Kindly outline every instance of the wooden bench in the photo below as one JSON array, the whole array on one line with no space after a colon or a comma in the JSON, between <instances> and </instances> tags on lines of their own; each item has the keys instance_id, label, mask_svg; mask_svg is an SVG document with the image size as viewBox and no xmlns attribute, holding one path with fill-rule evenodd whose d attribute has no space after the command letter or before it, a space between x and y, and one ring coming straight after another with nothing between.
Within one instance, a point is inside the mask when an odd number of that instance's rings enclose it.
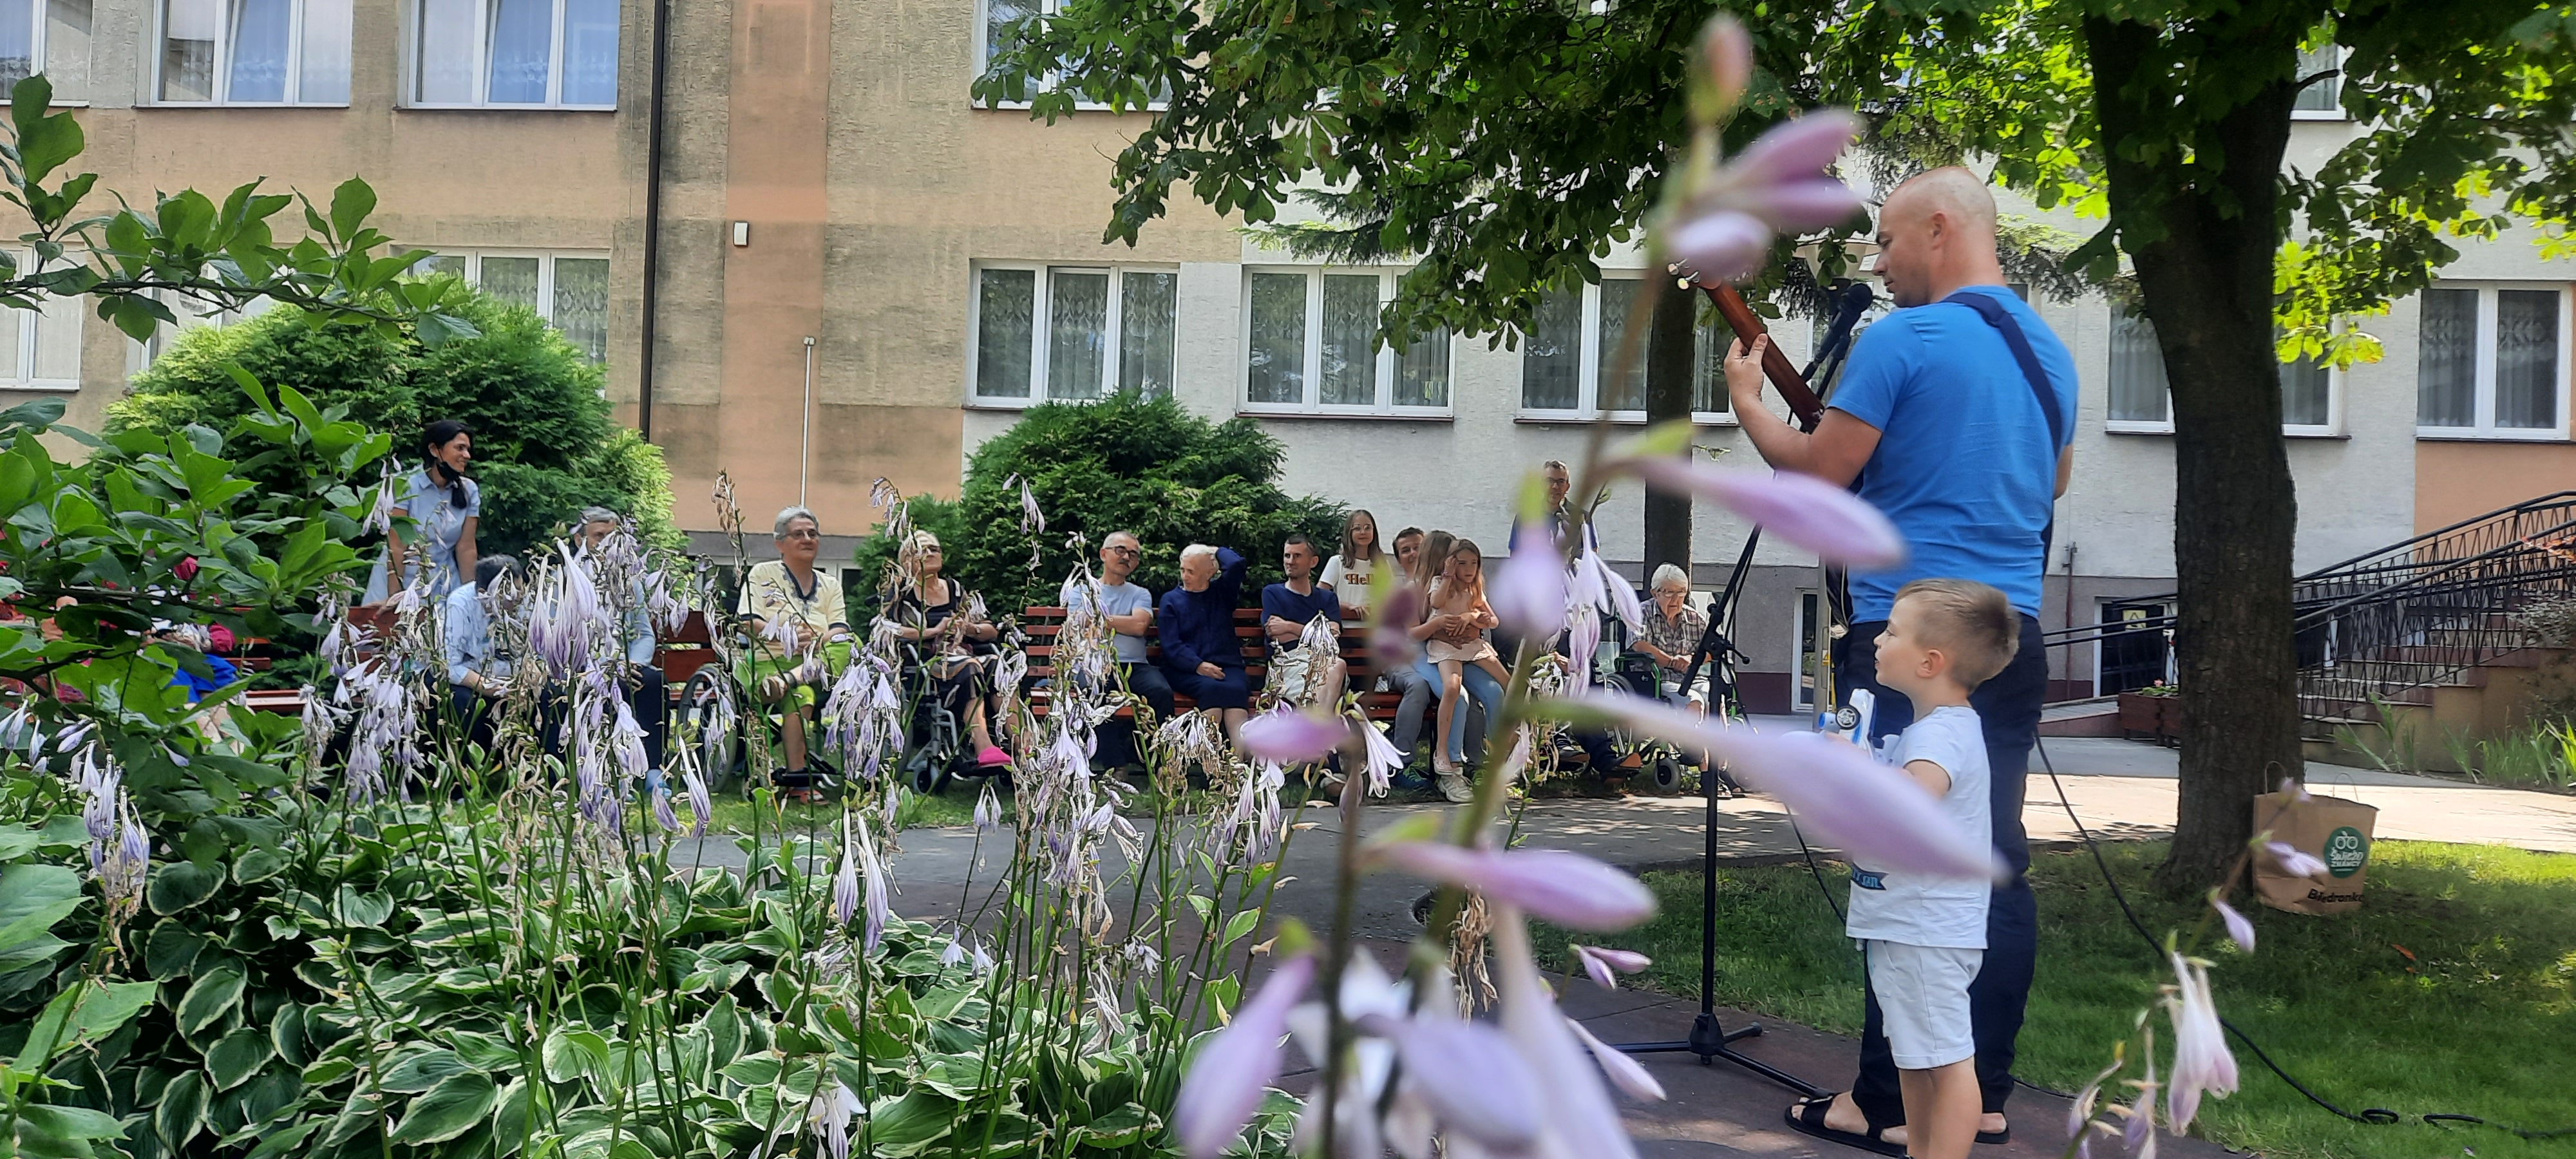
<instances>
[{"instance_id":1,"label":"wooden bench","mask_svg":"<svg viewBox=\"0 0 2576 1159\"><path fill-rule=\"evenodd\" d=\"M1022 630L1031 638L1027 648L1030 681L1053 677L1051 658L1067 610L1061 606L1032 606L1023 610ZM1346 687L1357 688L1372 686L1380 673L1367 646L1368 625L1366 620L1346 617L1342 626L1340 654L1347 670ZM1268 651L1261 627L1262 611L1257 608L1238 608L1234 616L1249 681L1257 691L1266 680ZM1371 720L1392 721L1403 698L1400 693L1368 691L1360 694L1360 704ZM1035 715L1046 715L1048 697L1045 690L1028 690L1024 696ZM1187 712L1196 708L1190 696L1175 692L1175 711ZM1159 665L1163 657L1159 643L1149 640L1146 662ZM1118 719L1132 719L1132 708L1121 707Z\"/></svg>"}]
</instances>

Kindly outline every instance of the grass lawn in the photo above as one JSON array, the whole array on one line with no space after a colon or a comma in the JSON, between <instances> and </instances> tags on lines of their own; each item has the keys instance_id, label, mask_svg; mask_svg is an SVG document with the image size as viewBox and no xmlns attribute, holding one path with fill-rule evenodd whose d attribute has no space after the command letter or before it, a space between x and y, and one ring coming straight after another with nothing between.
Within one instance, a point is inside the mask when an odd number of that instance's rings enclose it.
<instances>
[{"instance_id":1,"label":"grass lawn","mask_svg":"<svg viewBox=\"0 0 2576 1159\"><path fill-rule=\"evenodd\" d=\"M2393 1127L2349 1123L2311 1105L2235 1043L2244 1089L2225 1102L2206 1102L2195 1131L2237 1149L2294 1157L2576 1159L2576 1134L2534 1141L2484 1127L2425 1125L2423 1113L2463 1113L2530 1129L2576 1127L2576 1092L2568 1076L2576 1057L2576 855L2538 854L2487 847L2388 841L2374 846L2365 907L2355 914L2318 919L2247 907L2258 930L2258 954L2214 953L2218 1008L2294 1076L2349 1110L2384 1106L2406 1117ZM2152 954L2122 917L2087 853L2040 853L2031 872L2041 911L2040 964L2020 1044L2019 1073L2043 1086L2072 1090L2107 1061L2107 1049L2153 992ZM1860 962L1803 865L1720 871L1718 1002L1851 1035L1861 1028ZM1653 922L1621 936L1590 941L1638 949L1656 960L1642 981L1648 988L1697 997L1700 881L1696 873L1648 876L1664 908ZM2104 847L2112 867L2149 930L2190 929L2200 908L2161 900L2146 886L2162 845L2130 842ZM1542 930L1539 945L1556 947L1561 967L1567 933ZM1830 863L1825 878L1839 902L1847 886ZM1834 1087L1849 1075L1809 1076Z\"/></svg>"}]
</instances>

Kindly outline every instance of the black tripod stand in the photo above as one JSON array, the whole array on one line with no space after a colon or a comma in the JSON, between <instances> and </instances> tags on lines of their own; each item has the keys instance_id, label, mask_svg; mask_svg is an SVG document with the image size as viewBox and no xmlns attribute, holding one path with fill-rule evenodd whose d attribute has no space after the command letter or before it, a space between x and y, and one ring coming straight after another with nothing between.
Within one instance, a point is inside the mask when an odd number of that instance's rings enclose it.
<instances>
[{"instance_id":1,"label":"black tripod stand","mask_svg":"<svg viewBox=\"0 0 2576 1159\"><path fill-rule=\"evenodd\" d=\"M1827 1092L1786 1071L1735 1050L1731 1043L1763 1033L1760 1023L1750 1023L1728 1031L1715 1011L1716 877L1719 785L1725 776L1710 760L1701 768L1701 787L1705 804L1703 863L1703 918L1700 1008L1684 1040L1619 1044L1615 1048L1628 1054L1691 1053L1705 1066L1721 1059L1739 1065L1810 1098ZM1705 664L1712 675L1710 701L1722 712L1736 700L1730 656L1740 656L1721 628L1727 624L1759 541L1758 528L1748 539L1728 583L1710 609L1708 625L1682 678L1682 688L1690 688Z\"/></svg>"}]
</instances>

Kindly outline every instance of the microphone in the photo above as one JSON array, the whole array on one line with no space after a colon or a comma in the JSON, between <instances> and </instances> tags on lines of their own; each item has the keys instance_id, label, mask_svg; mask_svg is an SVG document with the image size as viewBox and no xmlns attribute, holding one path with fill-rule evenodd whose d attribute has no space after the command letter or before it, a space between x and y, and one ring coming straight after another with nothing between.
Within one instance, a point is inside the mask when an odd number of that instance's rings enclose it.
<instances>
[{"instance_id":1,"label":"microphone","mask_svg":"<svg viewBox=\"0 0 2576 1159\"><path fill-rule=\"evenodd\" d=\"M1818 368L1839 360L1847 350L1853 331L1859 320L1874 302L1874 292L1866 282L1848 281L1829 293L1836 303L1834 314L1823 340L1818 344L1814 358L1801 376L1811 383L1820 381L1816 376Z\"/></svg>"}]
</instances>

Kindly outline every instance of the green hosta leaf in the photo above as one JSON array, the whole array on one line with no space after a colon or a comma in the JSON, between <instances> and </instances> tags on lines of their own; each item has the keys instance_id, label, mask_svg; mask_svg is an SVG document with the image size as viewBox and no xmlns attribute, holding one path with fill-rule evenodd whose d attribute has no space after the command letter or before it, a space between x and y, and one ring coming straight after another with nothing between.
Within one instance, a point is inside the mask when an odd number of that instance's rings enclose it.
<instances>
[{"instance_id":1,"label":"green hosta leaf","mask_svg":"<svg viewBox=\"0 0 2576 1159\"><path fill-rule=\"evenodd\" d=\"M101 1153L89 1145L91 1140L123 1139L125 1127L116 1118L95 1110L69 1106L29 1105L20 1109L16 1124L16 1154L33 1159L52 1159L57 1156L83 1159ZM9 1142L5 1137L0 1137L0 1146Z\"/></svg>"},{"instance_id":2,"label":"green hosta leaf","mask_svg":"<svg viewBox=\"0 0 2576 1159\"><path fill-rule=\"evenodd\" d=\"M306 1066L303 1071L304 1082L310 1087L327 1087L346 1078L357 1070L356 1060L340 1057L320 1059Z\"/></svg>"},{"instance_id":3,"label":"green hosta leaf","mask_svg":"<svg viewBox=\"0 0 2576 1159\"><path fill-rule=\"evenodd\" d=\"M209 1091L201 1073L191 1069L176 1077L162 1092L158 1106L153 1111L153 1125L167 1151L182 1155L189 1154L185 1145L204 1129Z\"/></svg>"},{"instance_id":4,"label":"green hosta leaf","mask_svg":"<svg viewBox=\"0 0 2576 1159\"><path fill-rule=\"evenodd\" d=\"M521 1057L507 1042L495 1035L470 1031L455 1031L448 1036L452 1048L473 1069L488 1073L516 1071L519 1067Z\"/></svg>"},{"instance_id":5,"label":"green hosta leaf","mask_svg":"<svg viewBox=\"0 0 2576 1159\"><path fill-rule=\"evenodd\" d=\"M725 1077L746 1087L766 1087L778 1079L782 1061L776 1056L763 1053L737 1059L721 1068L721 1072Z\"/></svg>"},{"instance_id":6,"label":"green hosta leaf","mask_svg":"<svg viewBox=\"0 0 2576 1159\"><path fill-rule=\"evenodd\" d=\"M699 1025L708 1033L709 1051L708 1066L721 1070L740 1056L745 1046L745 1032L738 1005L729 993L710 1009Z\"/></svg>"},{"instance_id":7,"label":"green hosta leaf","mask_svg":"<svg viewBox=\"0 0 2576 1159\"><path fill-rule=\"evenodd\" d=\"M429 1049L410 1052L401 1056L383 1071L376 1084L382 1090L397 1093L416 1094L428 1091L455 1076L472 1070L456 1052L443 1049Z\"/></svg>"},{"instance_id":8,"label":"green hosta leaf","mask_svg":"<svg viewBox=\"0 0 2576 1159\"><path fill-rule=\"evenodd\" d=\"M1097 1118L1079 1128L1082 1143L1106 1147L1124 1147L1143 1141L1149 1133L1159 1126L1159 1122L1140 1106L1130 1103Z\"/></svg>"},{"instance_id":9,"label":"green hosta leaf","mask_svg":"<svg viewBox=\"0 0 2576 1159\"><path fill-rule=\"evenodd\" d=\"M560 1026L548 1034L543 1044L541 1056L546 1076L552 1082L568 1082L578 1078L606 1075L610 1060L608 1041L593 1031L568 1029Z\"/></svg>"},{"instance_id":10,"label":"green hosta leaf","mask_svg":"<svg viewBox=\"0 0 2576 1159\"><path fill-rule=\"evenodd\" d=\"M78 1044L98 1041L117 1031L155 999L158 986L151 982L96 984L82 981L62 990L49 1002L28 1032L25 1046L14 1065L17 1070L33 1074L44 1070L46 1062Z\"/></svg>"},{"instance_id":11,"label":"green hosta leaf","mask_svg":"<svg viewBox=\"0 0 2576 1159\"><path fill-rule=\"evenodd\" d=\"M334 910L334 916L345 925L360 928L369 928L381 925L392 913L393 901L384 894L362 892L354 886L342 886Z\"/></svg>"},{"instance_id":12,"label":"green hosta leaf","mask_svg":"<svg viewBox=\"0 0 2576 1159\"><path fill-rule=\"evenodd\" d=\"M864 1130L864 1148L854 1145L854 1151L883 1159L900 1159L920 1153L933 1143L946 1136L955 1120L955 1103L937 1094L918 1090L897 1098L878 1100Z\"/></svg>"},{"instance_id":13,"label":"green hosta leaf","mask_svg":"<svg viewBox=\"0 0 2576 1159\"><path fill-rule=\"evenodd\" d=\"M449 1076L412 1103L388 1139L397 1144L428 1144L455 1138L482 1121L494 1105L499 1090L488 1075L470 1071Z\"/></svg>"},{"instance_id":14,"label":"green hosta leaf","mask_svg":"<svg viewBox=\"0 0 2576 1159\"><path fill-rule=\"evenodd\" d=\"M31 939L24 939L0 951L0 975L12 973L39 963L46 963L72 944L50 934L40 934Z\"/></svg>"},{"instance_id":15,"label":"green hosta leaf","mask_svg":"<svg viewBox=\"0 0 2576 1159\"><path fill-rule=\"evenodd\" d=\"M41 838L37 830L28 825L0 825L0 862L13 861L38 848L41 843Z\"/></svg>"},{"instance_id":16,"label":"green hosta leaf","mask_svg":"<svg viewBox=\"0 0 2576 1159\"><path fill-rule=\"evenodd\" d=\"M175 920L164 920L154 926L145 944L144 963L147 970L155 978L172 979L186 976L206 943L204 937Z\"/></svg>"},{"instance_id":17,"label":"green hosta leaf","mask_svg":"<svg viewBox=\"0 0 2576 1159\"><path fill-rule=\"evenodd\" d=\"M206 1052L205 1067L217 1091L228 1090L248 1080L274 1055L274 1049L267 1031L254 1025L236 1030L226 1035Z\"/></svg>"},{"instance_id":18,"label":"green hosta leaf","mask_svg":"<svg viewBox=\"0 0 2576 1159\"><path fill-rule=\"evenodd\" d=\"M245 989L245 978L239 970L228 966L210 972L198 978L185 993L177 1008L177 1019L183 1033L194 1034L213 1024L234 1008Z\"/></svg>"},{"instance_id":19,"label":"green hosta leaf","mask_svg":"<svg viewBox=\"0 0 2576 1159\"><path fill-rule=\"evenodd\" d=\"M167 916L195 907L212 897L220 883L218 875L191 861L163 863L156 868L147 890L146 900L154 913Z\"/></svg>"},{"instance_id":20,"label":"green hosta leaf","mask_svg":"<svg viewBox=\"0 0 2576 1159\"><path fill-rule=\"evenodd\" d=\"M270 879L285 869L287 863L277 852L254 846L242 850L235 860L233 874L236 883L247 885Z\"/></svg>"},{"instance_id":21,"label":"green hosta leaf","mask_svg":"<svg viewBox=\"0 0 2576 1159\"><path fill-rule=\"evenodd\" d=\"M272 1046L277 1055L291 1065L302 1068L311 1062L305 1031L305 1006L289 1002L281 1005L273 1016L270 1031Z\"/></svg>"},{"instance_id":22,"label":"green hosta leaf","mask_svg":"<svg viewBox=\"0 0 2576 1159\"><path fill-rule=\"evenodd\" d=\"M263 1136L261 1143L249 1152L245 1159L274 1159L294 1152L308 1135L325 1125L329 1120L316 1118L306 1120L295 1125Z\"/></svg>"},{"instance_id":23,"label":"green hosta leaf","mask_svg":"<svg viewBox=\"0 0 2576 1159\"><path fill-rule=\"evenodd\" d=\"M1261 917L1262 911L1255 909L1236 913L1228 920L1219 943L1220 948L1229 946L1251 932Z\"/></svg>"},{"instance_id":24,"label":"green hosta leaf","mask_svg":"<svg viewBox=\"0 0 2576 1159\"><path fill-rule=\"evenodd\" d=\"M528 1133L530 1104L530 1087L525 1077L513 1081L501 1089L496 1100L493 1118L493 1136L496 1153L505 1156L515 1153L524 1145Z\"/></svg>"},{"instance_id":25,"label":"green hosta leaf","mask_svg":"<svg viewBox=\"0 0 2576 1159\"><path fill-rule=\"evenodd\" d=\"M53 925L78 907L82 897L80 876L71 869L55 865L14 864L0 871L0 948L46 934Z\"/></svg>"}]
</instances>

